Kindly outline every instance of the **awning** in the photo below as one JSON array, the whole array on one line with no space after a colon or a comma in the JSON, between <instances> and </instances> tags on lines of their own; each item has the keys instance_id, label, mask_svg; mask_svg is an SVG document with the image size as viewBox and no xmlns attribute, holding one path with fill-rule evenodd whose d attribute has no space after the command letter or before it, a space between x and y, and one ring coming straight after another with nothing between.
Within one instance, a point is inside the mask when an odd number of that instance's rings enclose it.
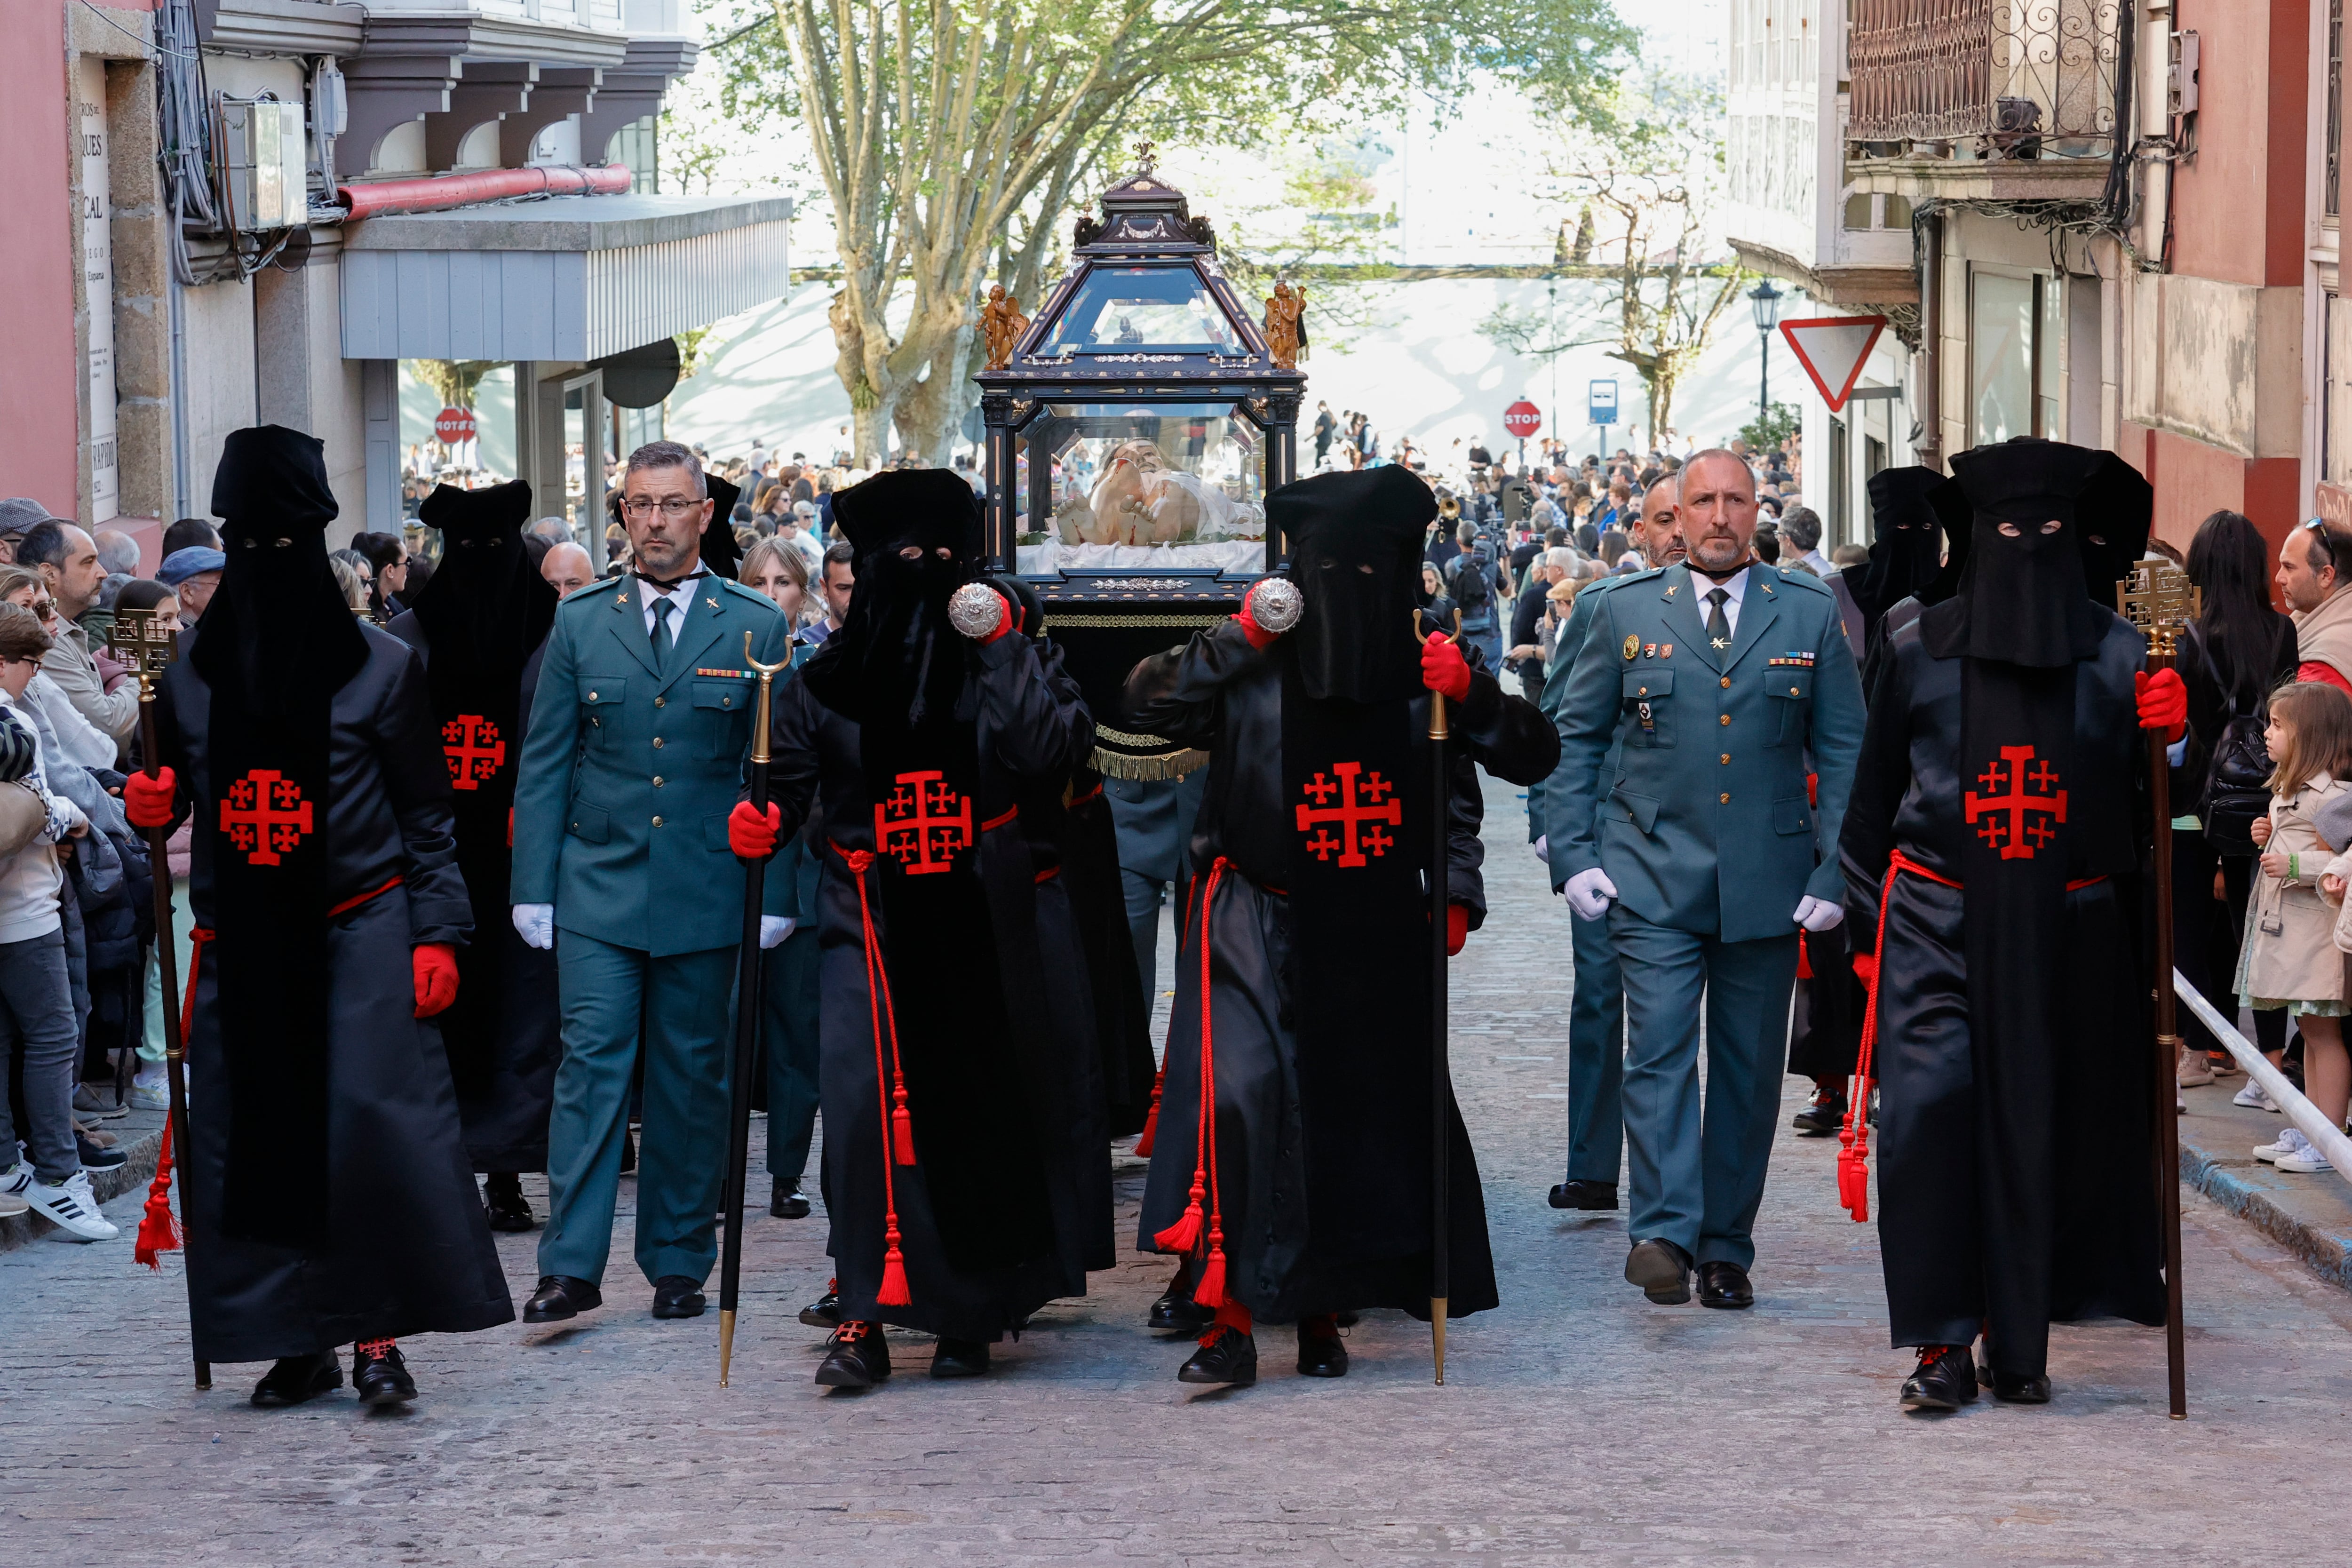
<instances>
[{"instance_id":1,"label":"awning","mask_svg":"<svg viewBox=\"0 0 2352 1568\"><path fill-rule=\"evenodd\" d=\"M788 197L707 197L627 195L569 197L436 212L382 216L348 226L341 265L342 355L348 358L585 362L697 328L782 296L789 290L788 227L794 203Z\"/></svg>"}]
</instances>

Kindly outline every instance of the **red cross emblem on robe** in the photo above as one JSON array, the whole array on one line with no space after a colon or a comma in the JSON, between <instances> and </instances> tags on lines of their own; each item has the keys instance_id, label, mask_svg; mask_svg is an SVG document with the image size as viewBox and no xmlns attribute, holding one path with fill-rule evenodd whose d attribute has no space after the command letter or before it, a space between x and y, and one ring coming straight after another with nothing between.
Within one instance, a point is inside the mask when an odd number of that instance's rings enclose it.
<instances>
[{"instance_id":1,"label":"red cross emblem on robe","mask_svg":"<svg viewBox=\"0 0 2352 1568\"><path fill-rule=\"evenodd\" d=\"M1394 836L1384 829L1402 826L1402 806L1392 784L1375 772L1365 775L1360 762L1335 763L1328 773L1319 771L1301 787L1309 803L1295 806L1297 831L1308 835L1304 848L1327 864L1336 853L1339 868L1363 867L1395 845Z\"/></svg>"},{"instance_id":2,"label":"red cross emblem on robe","mask_svg":"<svg viewBox=\"0 0 2352 1568\"><path fill-rule=\"evenodd\" d=\"M250 865L279 865L283 855L296 850L301 838L314 831L313 805L302 796L299 785L274 770L255 770L231 784L219 805L220 829L236 851L245 853Z\"/></svg>"},{"instance_id":3,"label":"red cross emblem on robe","mask_svg":"<svg viewBox=\"0 0 2352 1568\"><path fill-rule=\"evenodd\" d=\"M2001 746L1999 759L1989 763L1976 778L1984 787L1983 795L1972 790L1964 793L1964 816L1988 847L1997 847L2001 859L2032 858L2055 837L2055 826L2067 821L2067 793L2056 787L2060 776L2045 758L2036 762L2032 746Z\"/></svg>"},{"instance_id":4,"label":"red cross emblem on robe","mask_svg":"<svg viewBox=\"0 0 2352 1568\"><path fill-rule=\"evenodd\" d=\"M906 875L940 874L952 869L957 854L973 844L973 823L971 799L958 794L937 769L897 774L892 793L874 807L877 850L896 858Z\"/></svg>"},{"instance_id":5,"label":"red cross emblem on robe","mask_svg":"<svg viewBox=\"0 0 2352 1568\"><path fill-rule=\"evenodd\" d=\"M496 725L479 715L461 714L442 725L445 758L450 772L452 789L472 791L495 776L506 761L506 746Z\"/></svg>"}]
</instances>

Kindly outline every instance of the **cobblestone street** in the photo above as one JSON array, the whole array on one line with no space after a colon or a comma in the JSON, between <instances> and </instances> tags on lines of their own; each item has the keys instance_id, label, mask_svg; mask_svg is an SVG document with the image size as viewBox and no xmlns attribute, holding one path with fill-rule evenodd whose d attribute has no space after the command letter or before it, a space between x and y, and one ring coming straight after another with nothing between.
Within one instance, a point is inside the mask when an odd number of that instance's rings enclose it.
<instances>
[{"instance_id":1,"label":"cobblestone street","mask_svg":"<svg viewBox=\"0 0 2352 1568\"><path fill-rule=\"evenodd\" d=\"M1760 1226L1754 1311L1653 1308L1622 1280L1622 1215L1565 1218L1544 1205L1565 1156L1566 912L1520 841L1521 805L1489 784L1489 922L1454 967L1454 1066L1483 1171L1505 1305L1454 1328L1447 1387L1432 1387L1425 1328L1375 1313L1351 1333L1352 1373L1338 1384L1293 1376L1287 1330L1263 1332L1258 1386L1198 1395L1173 1381L1187 1344L1157 1341L1139 1325L1170 1266L1136 1257L1041 1318L985 1382L931 1383L925 1341L899 1339L897 1378L866 1396L826 1396L809 1383L823 1338L793 1317L824 1285L824 1222L753 1218L732 1388L716 1387L717 1319L654 1322L647 1287L621 1267L605 1279L608 1307L573 1325L410 1342L424 1398L405 1415L366 1416L346 1393L290 1411L257 1412L244 1400L261 1367L219 1367L211 1394L190 1390L180 1264L151 1276L131 1259L138 1193L109 1205L124 1236L104 1246L31 1245L0 1255L0 1541L25 1568L361 1563L950 1563L1279 1561L1287 1563L2252 1563L2338 1557L2352 1458L2352 1298L2200 1196L2186 1199L2190 1422L2165 1419L2162 1335L2131 1327L2059 1328L2052 1352L2056 1402L2042 1410L1979 1404L1945 1421L1901 1417L1894 1398L1909 1357L1886 1348L1874 1227L1853 1226L1834 1203L1833 1142L1782 1136ZM534 1284L531 1236L500 1241L518 1303ZM1129 1160L1120 1184L1122 1240L1130 1237L1141 1170Z\"/></svg>"}]
</instances>

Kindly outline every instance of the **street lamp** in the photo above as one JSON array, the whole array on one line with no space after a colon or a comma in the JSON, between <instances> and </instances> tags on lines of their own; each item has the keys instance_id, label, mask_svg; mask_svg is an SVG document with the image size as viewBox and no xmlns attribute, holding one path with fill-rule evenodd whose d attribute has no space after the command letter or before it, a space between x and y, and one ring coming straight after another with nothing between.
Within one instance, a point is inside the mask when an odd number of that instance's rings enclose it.
<instances>
[{"instance_id":1,"label":"street lamp","mask_svg":"<svg viewBox=\"0 0 2352 1568\"><path fill-rule=\"evenodd\" d=\"M1768 278L1759 280L1758 286L1746 296L1750 302L1753 318L1761 340L1762 356L1761 382L1759 391L1759 420L1769 416L1769 363L1770 336L1778 321L1782 293L1774 287L1772 281Z\"/></svg>"}]
</instances>

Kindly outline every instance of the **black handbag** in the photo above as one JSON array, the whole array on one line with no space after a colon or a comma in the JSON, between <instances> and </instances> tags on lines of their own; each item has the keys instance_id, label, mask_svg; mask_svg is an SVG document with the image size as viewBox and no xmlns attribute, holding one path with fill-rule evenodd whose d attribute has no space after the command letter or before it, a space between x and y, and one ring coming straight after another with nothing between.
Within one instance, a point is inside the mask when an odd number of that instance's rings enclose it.
<instances>
[{"instance_id":1,"label":"black handbag","mask_svg":"<svg viewBox=\"0 0 2352 1568\"><path fill-rule=\"evenodd\" d=\"M2269 781L2273 769L2264 736L2266 722L2260 702L2252 712L2240 713L2233 703L2222 729L2212 746L2204 788L2200 802L2200 814L2207 838L2221 853L2251 855L2257 851L2251 834L2252 822L2267 814L2272 800ZM2201 636L2192 635L2206 672L2218 691L2229 691Z\"/></svg>"}]
</instances>

